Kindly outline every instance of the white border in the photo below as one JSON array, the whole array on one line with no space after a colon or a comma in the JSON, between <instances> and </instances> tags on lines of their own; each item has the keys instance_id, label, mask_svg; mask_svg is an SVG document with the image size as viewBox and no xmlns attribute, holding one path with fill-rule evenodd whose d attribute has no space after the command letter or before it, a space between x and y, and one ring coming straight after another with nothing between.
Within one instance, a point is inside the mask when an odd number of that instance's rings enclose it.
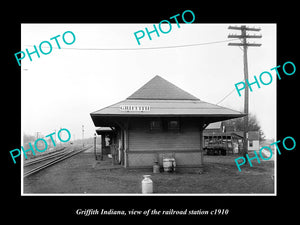
<instances>
[{"instance_id":1,"label":"white border","mask_svg":"<svg viewBox=\"0 0 300 225\"><path fill-rule=\"evenodd\" d=\"M210 193L204 194L206 193L196 194L181 194L183 193L177 194L166 194L168 193L162 194L155 193L151 194L122 194L118 193L102 194L86 194L82 193L78 194L69 194L63 193L61 194L57 193L53 194L45 193L44 194L24 193L23 172L24 158L22 153L21 156L21 196L145 196L149 197L156 196L208 196L277 196L277 152L275 148L274 153L274 193L238 193L218 193L214 194ZM277 140L277 79L274 79L276 88L275 95L275 106L276 110L275 111L276 115L275 128L274 133L275 131L275 143ZM21 146L23 143L23 125L22 112L21 115ZM277 27L277 23L271 23L269 24L274 24L276 27L276 66L277 64L277 34L278 30ZM22 99L22 79L23 77L21 73L21 113L23 108ZM204 23L207 24L219 24L217 23ZM22 70L22 65L21 67L21 72ZM239 23L235 23L233 24L237 24ZM22 25L21 28L22 30Z\"/></svg>"}]
</instances>

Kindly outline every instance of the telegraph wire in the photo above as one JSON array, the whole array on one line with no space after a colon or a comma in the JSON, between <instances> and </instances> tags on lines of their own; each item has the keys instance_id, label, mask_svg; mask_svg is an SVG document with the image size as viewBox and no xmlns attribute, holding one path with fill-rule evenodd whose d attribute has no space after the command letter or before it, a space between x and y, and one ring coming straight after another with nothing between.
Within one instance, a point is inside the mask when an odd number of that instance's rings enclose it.
<instances>
[{"instance_id":1,"label":"telegraph wire","mask_svg":"<svg viewBox=\"0 0 300 225\"><path fill-rule=\"evenodd\" d=\"M217 103L215 104L218 105L226 99L227 97L233 93L234 90L235 92L235 88L230 92Z\"/></svg>"},{"instance_id":2,"label":"telegraph wire","mask_svg":"<svg viewBox=\"0 0 300 225\"><path fill-rule=\"evenodd\" d=\"M129 50L147 50L173 48L189 47L206 45L213 44L228 42L235 40L239 40L241 38L235 38L237 39L224 40L220 41L216 41L203 43L189 44L183 45L169 46L157 47L139 48L61 48L59 49L67 50L85 50L98 51L113 50L111 51L118 50L116 51ZM230 92L217 103L215 104L217 105L221 103L223 101L231 94L232 94L235 89L234 89ZM32 47L34 45L23 45ZM52 48L57 49L59 48L54 47L53 46Z\"/></svg>"},{"instance_id":3,"label":"telegraph wire","mask_svg":"<svg viewBox=\"0 0 300 225\"><path fill-rule=\"evenodd\" d=\"M218 105L222 102L236 90L236 88L235 88L231 91L225 96L217 103L215 104ZM243 81L244 81L244 80L243 79Z\"/></svg>"},{"instance_id":4,"label":"telegraph wire","mask_svg":"<svg viewBox=\"0 0 300 225\"><path fill-rule=\"evenodd\" d=\"M61 48L59 49L68 50L80 50L97 51L103 51L107 50L111 51L118 50L116 51L129 50L148 50L161 49L174 48L189 47L205 45L221 43L232 41L232 39L228 40L227 40L208 42L204 43L188 44L184 45L168 46L157 47L139 48ZM23 45L25 46L29 46L33 47L33 45ZM53 47L51 48L58 49L57 47Z\"/></svg>"}]
</instances>

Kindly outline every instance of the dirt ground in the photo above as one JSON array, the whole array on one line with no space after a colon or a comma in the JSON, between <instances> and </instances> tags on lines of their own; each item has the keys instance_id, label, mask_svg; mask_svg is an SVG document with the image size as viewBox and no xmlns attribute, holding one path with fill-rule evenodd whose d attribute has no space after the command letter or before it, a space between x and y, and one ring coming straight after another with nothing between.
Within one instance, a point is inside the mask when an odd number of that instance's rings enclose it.
<instances>
[{"instance_id":1,"label":"dirt ground","mask_svg":"<svg viewBox=\"0 0 300 225\"><path fill-rule=\"evenodd\" d=\"M167 193L170 194L205 194L228 193L232 194L251 193L270 194L274 193L274 162L271 160L267 161L263 161L259 164L255 161L252 167L243 165L240 173L235 164L234 159L240 156L235 155L225 156L205 156L204 160L205 164L203 173L201 174L191 171L184 171L173 173L167 173L153 174L151 169L136 170L130 169L126 169L120 166L112 166L110 161L107 157L105 161L95 161L94 155L90 153L81 153L58 164L38 173L25 178L24 181L24 194L44 193L48 194L52 193L56 194L60 193L81 194L98 194L131 193L141 194L141 182L144 174L150 174L154 185L154 193L161 194Z\"/></svg>"}]
</instances>

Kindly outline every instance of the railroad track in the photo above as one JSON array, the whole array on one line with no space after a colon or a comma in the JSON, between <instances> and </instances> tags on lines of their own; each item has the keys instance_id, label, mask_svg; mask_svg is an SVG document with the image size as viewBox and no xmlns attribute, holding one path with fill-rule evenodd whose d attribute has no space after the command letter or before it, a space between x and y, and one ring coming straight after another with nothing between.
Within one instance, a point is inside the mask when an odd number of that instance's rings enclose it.
<instances>
[{"instance_id":1,"label":"railroad track","mask_svg":"<svg viewBox=\"0 0 300 225\"><path fill-rule=\"evenodd\" d=\"M23 177L26 177L38 172L55 164L64 160L80 153L87 150L87 149L91 148L91 145L80 150L66 150L62 152L60 152L47 156L46 156L24 164L24 167L40 163L44 161L48 161L49 162L47 162L28 171L24 172ZM49 161L49 159L53 159L51 160Z\"/></svg>"},{"instance_id":2,"label":"railroad track","mask_svg":"<svg viewBox=\"0 0 300 225\"><path fill-rule=\"evenodd\" d=\"M42 162L52 158L58 157L58 156L63 154L67 152L69 150L64 148L67 148L65 147L61 148L63 149L58 150L58 151L45 156L42 156L35 159L33 159L28 162L24 162L24 167L25 167L36 164L40 162Z\"/></svg>"}]
</instances>

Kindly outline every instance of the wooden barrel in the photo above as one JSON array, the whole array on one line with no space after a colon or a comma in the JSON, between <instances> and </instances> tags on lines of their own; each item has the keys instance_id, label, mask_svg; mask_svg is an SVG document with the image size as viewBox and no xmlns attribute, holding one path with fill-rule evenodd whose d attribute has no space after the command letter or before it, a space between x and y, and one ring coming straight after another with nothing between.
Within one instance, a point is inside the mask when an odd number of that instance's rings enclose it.
<instances>
[{"instance_id":1,"label":"wooden barrel","mask_svg":"<svg viewBox=\"0 0 300 225\"><path fill-rule=\"evenodd\" d=\"M165 172L169 172L173 171L173 165L174 159L172 158L164 158L163 161L163 167Z\"/></svg>"}]
</instances>

